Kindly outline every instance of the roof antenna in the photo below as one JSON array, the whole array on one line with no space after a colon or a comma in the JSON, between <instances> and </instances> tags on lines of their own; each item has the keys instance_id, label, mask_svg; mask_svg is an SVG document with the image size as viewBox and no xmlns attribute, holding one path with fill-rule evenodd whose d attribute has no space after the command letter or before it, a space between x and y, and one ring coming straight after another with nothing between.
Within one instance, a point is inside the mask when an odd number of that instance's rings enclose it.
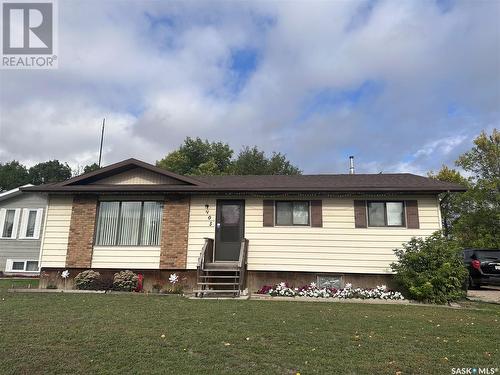
<instances>
[{"instance_id":1,"label":"roof antenna","mask_svg":"<svg viewBox=\"0 0 500 375\"><path fill-rule=\"evenodd\" d=\"M103 118L101 134L100 144L99 157L98 164L99 168L101 167L102 149L103 145L103 141L105 125L105 118Z\"/></svg>"},{"instance_id":2,"label":"roof antenna","mask_svg":"<svg viewBox=\"0 0 500 375\"><path fill-rule=\"evenodd\" d=\"M349 170L349 174L355 174L354 161L354 156L349 156L349 163L350 167Z\"/></svg>"}]
</instances>

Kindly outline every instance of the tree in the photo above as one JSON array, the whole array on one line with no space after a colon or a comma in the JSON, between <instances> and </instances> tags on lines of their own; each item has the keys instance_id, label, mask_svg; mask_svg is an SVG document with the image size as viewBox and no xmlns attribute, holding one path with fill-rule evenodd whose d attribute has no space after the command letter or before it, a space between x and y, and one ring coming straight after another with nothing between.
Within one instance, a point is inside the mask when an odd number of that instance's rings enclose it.
<instances>
[{"instance_id":1,"label":"tree","mask_svg":"<svg viewBox=\"0 0 500 375\"><path fill-rule=\"evenodd\" d=\"M252 147L245 146L240 152L232 165L231 174L240 175L297 175L301 173L299 169L291 164L286 158L286 156L280 153L274 152L270 158L266 158L264 151L259 151L256 146Z\"/></svg>"},{"instance_id":2,"label":"tree","mask_svg":"<svg viewBox=\"0 0 500 375\"><path fill-rule=\"evenodd\" d=\"M302 173L300 169L289 162L284 154L274 152L268 162L268 174L279 175L299 175Z\"/></svg>"},{"instance_id":3,"label":"tree","mask_svg":"<svg viewBox=\"0 0 500 375\"><path fill-rule=\"evenodd\" d=\"M492 134L488 135L483 131L474 141L474 147L469 151L460 156L456 163L457 165L462 167L464 170L472 172L474 174L473 179L480 181L487 181L491 183L491 187L499 189L500 173L500 132L493 128Z\"/></svg>"},{"instance_id":4,"label":"tree","mask_svg":"<svg viewBox=\"0 0 500 375\"><path fill-rule=\"evenodd\" d=\"M238 175L262 175L267 174L268 168L268 161L263 151L259 151L255 146L252 148L245 146L240 152L235 160L232 164L231 170L231 174Z\"/></svg>"},{"instance_id":5,"label":"tree","mask_svg":"<svg viewBox=\"0 0 500 375\"><path fill-rule=\"evenodd\" d=\"M483 132L474 140L473 148L459 157L456 164L472 175L467 179L463 177L455 170L443 167L437 175L430 175L443 181L458 182L464 184L468 189L465 193L455 194L449 197L447 201L443 197L442 204L442 215L445 220L444 226L450 236L455 239L464 247L500 248L500 134L495 128L490 136Z\"/></svg>"},{"instance_id":6,"label":"tree","mask_svg":"<svg viewBox=\"0 0 500 375\"><path fill-rule=\"evenodd\" d=\"M13 189L20 186L27 184L29 181L28 171L26 167L15 160L5 163L0 163L0 191Z\"/></svg>"},{"instance_id":7,"label":"tree","mask_svg":"<svg viewBox=\"0 0 500 375\"><path fill-rule=\"evenodd\" d=\"M95 171L101 168L99 166L97 163L93 163L93 164L88 165L84 167L83 173L87 173Z\"/></svg>"},{"instance_id":8,"label":"tree","mask_svg":"<svg viewBox=\"0 0 500 375\"><path fill-rule=\"evenodd\" d=\"M39 163L35 165L29 169L29 179L32 184L37 185L47 183L58 182L63 181L70 178L72 174L71 169L67 163L63 164L57 160L50 161Z\"/></svg>"},{"instance_id":9,"label":"tree","mask_svg":"<svg viewBox=\"0 0 500 375\"><path fill-rule=\"evenodd\" d=\"M466 247L485 247L500 248L500 133L495 128L489 136L483 131L474 141L474 148L460 156L456 164L471 174L469 190L464 194L462 203L463 213L454 225L454 232L456 237L461 239Z\"/></svg>"},{"instance_id":10,"label":"tree","mask_svg":"<svg viewBox=\"0 0 500 375\"><path fill-rule=\"evenodd\" d=\"M189 175L196 175L207 174L216 175L225 174L231 162L231 158L233 154L233 150L227 144L220 142L210 142L207 140L204 141L199 138L194 139L187 137L179 149L170 153L164 158L156 162L157 166L180 174Z\"/></svg>"},{"instance_id":11,"label":"tree","mask_svg":"<svg viewBox=\"0 0 500 375\"><path fill-rule=\"evenodd\" d=\"M463 211L462 204L463 198L461 193L441 193L439 196L444 235L448 237L450 234L450 230L455 220L460 216L460 212ZM445 165L444 164L438 173L431 172L427 173L429 177L440 181L461 184L465 186L469 186L469 183L467 179L461 175L459 171L450 168Z\"/></svg>"},{"instance_id":12,"label":"tree","mask_svg":"<svg viewBox=\"0 0 500 375\"><path fill-rule=\"evenodd\" d=\"M188 137L178 150L173 151L157 162L156 165L177 173L187 175L222 175L226 174L241 175L257 174L255 175L273 174L292 175L301 174L300 170L289 162L284 154L275 152L268 158L263 151L259 151L257 147L243 147L236 159L232 159L234 152L228 144L220 142L210 142L199 138L193 139Z\"/></svg>"}]
</instances>

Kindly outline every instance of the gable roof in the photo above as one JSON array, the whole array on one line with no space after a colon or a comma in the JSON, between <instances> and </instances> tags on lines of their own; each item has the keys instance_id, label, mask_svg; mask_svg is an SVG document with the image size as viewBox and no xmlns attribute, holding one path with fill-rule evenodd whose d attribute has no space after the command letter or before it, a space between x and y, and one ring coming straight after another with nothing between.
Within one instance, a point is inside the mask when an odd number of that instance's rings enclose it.
<instances>
[{"instance_id":1,"label":"gable roof","mask_svg":"<svg viewBox=\"0 0 500 375\"><path fill-rule=\"evenodd\" d=\"M189 177L177 174L133 158L131 158L120 162L112 164L92 172L80 175L54 185L60 186L79 185L98 182L100 180L114 175L128 171L135 168L141 168L179 181L180 182L191 185L198 185L200 182Z\"/></svg>"},{"instance_id":2,"label":"gable roof","mask_svg":"<svg viewBox=\"0 0 500 375\"><path fill-rule=\"evenodd\" d=\"M0 201L6 200L14 197L20 194L22 194L22 190L21 189L34 186L31 184L28 184L6 191L0 193Z\"/></svg>"},{"instance_id":3,"label":"gable roof","mask_svg":"<svg viewBox=\"0 0 500 375\"><path fill-rule=\"evenodd\" d=\"M135 159L129 159L95 171L62 182L31 187L21 189L28 191L85 193L113 192L144 193L185 193L204 192L208 193L227 192L243 193L248 192L276 193L285 192L321 192L325 193L346 192L416 192L437 193L449 191L466 191L463 186L408 173L384 174L336 174L302 175L293 176L279 175L209 176L185 177ZM98 181L134 168L143 168L178 180L182 184L116 184L100 183Z\"/></svg>"}]
</instances>

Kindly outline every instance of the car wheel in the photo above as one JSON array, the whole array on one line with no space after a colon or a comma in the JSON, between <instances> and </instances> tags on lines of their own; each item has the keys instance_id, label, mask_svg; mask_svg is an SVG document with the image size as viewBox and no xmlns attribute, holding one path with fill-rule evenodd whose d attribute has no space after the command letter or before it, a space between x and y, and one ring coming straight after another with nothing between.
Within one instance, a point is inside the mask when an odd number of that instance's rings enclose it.
<instances>
[{"instance_id":1,"label":"car wheel","mask_svg":"<svg viewBox=\"0 0 500 375\"><path fill-rule=\"evenodd\" d=\"M480 289L480 283L478 283L474 282L473 278L471 277L469 277L469 289L477 290Z\"/></svg>"}]
</instances>

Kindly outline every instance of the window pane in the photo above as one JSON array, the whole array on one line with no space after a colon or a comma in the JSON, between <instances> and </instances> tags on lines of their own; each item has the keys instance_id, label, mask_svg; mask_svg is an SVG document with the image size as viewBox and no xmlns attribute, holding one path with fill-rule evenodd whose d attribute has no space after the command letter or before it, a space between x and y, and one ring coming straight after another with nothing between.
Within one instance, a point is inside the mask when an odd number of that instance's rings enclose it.
<instances>
[{"instance_id":1,"label":"window pane","mask_svg":"<svg viewBox=\"0 0 500 375\"><path fill-rule=\"evenodd\" d=\"M38 271L38 261L27 261L26 264L26 271Z\"/></svg>"},{"instance_id":2,"label":"window pane","mask_svg":"<svg viewBox=\"0 0 500 375\"><path fill-rule=\"evenodd\" d=\"M237 225L239 224L240 220L240 210L241 206L239 205L224 204L222 207L221 217L222 224Z\"/></svg>"},{"instance_id":3,"label":"window pane","mask_svg":"<svg viewBox=\"0 0 500 375\"><path fill-rule=\"evenodd\" d=\"M13 262L12 266L12 270L24 271L24 262Z\"/></svg>"},{"instance_id":4,"label":"window pane","mask_svg":"<svg viewBox=\"0 0 500 375\"><path fill-rule=\"evenodd\" d=\"M308 225L309 223L309 202L294 202L293 211L293 224L296 225Z\"/></svg>"},{"instance_id":5,"label":"window pane","mask_svg":"<svg viewBox=\"0 0 500 375\"><path fill-rule=\"evenodd\" d=\"M143 211L143 220L141 238L141 245L154 246L158 246L160 242L160 232L162 217L162 213L163 207L160 202L144 202Z\"/></svg>"},{"instance_id":6,"label":"window pane","mask_svg":"<svg viewBox=\"0 0 500 375\"><path fill-rule=\"evenodd\" d=\"M277 202L276 205L276 225L291 225L293 224L292 220L293 214L293 207L292 202Z\"/></svg>"},{"instance_id":7,"label":"window pane","mask_svg":"<svg viewBox=\"0 0 500 375\"><path fill-rule=\"evenodd\" d=\"M35 225L37 213L37 211L29 211L28 219L27 222L26 237L33 237L34 235Z\"/></svg>"},{"instance_id":8,"label":"window pane","mask_svg":"<svg viewBox=\"0 0 500 375\"><path fill-rule=\"evenodd\" d=\"M368 207L369 221L369 225L372 226L385 226L384 211L385 211L384 202L369 202Z\"/></svg>"},{"instance_id":9,"label":"window pane","mask_svg":"<svg viewBox=\"0 0 500 375\"><path fill-rule=\"evenodd\" d=\"M118 245L138 245L139 232L141 209L141 202L122 202L121 210L120 223L120 232L119 236Z\"/></svg>"},{"instance_id":10,"label":"window pane","mask_svg":"<svg viewBox=\"0 0 500 375\"><path fill-rule=\"evenodd\" d=\"M387 224L390 226L402 226L404 222L403 219L403 214L404 212L403 207L403 203L401 202L388 202L386 203L387 211Z\"/></svg>"},{"instance_id":11,"label":"window pane","mask_svg":"<svg viewBox=\"0 0 500 375\"><path fill-rule=\"evenodd\" d=\"M6 237L8 238L12 236L13 227L15 214L15 210L6 210L4 227L3 230L2 237Z\"/></svg>"},{"instance_id":12,"label":"window pane","mask_svg":"<svg viewBox=\"0 0 500 375\"><path fill-rule=\"evenodd\" d=\"M96 245L115 245L116 241L118 221L119 207L119 202L100 202L99 213L97 229L97 236Z\"/></svg>"}]
</instances>

